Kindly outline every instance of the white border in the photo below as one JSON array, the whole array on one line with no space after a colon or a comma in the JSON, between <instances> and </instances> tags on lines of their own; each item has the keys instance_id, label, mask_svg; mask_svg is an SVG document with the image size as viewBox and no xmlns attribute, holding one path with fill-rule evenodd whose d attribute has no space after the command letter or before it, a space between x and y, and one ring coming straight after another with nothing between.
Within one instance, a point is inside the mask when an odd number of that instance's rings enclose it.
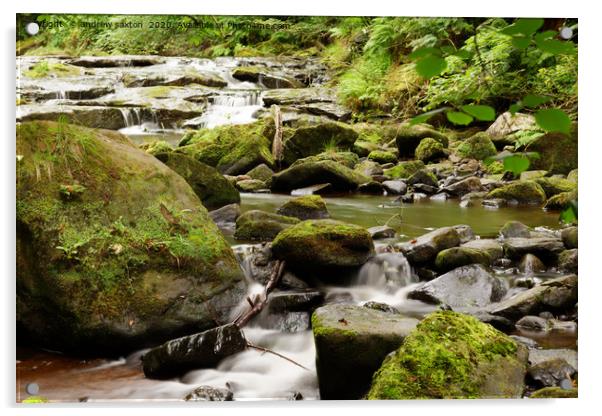
<instances>
[{"instance_id":1,"label":"white border","mask_svg":"<svg viewBox=\"0 0 602 416\"><path fill-rule=\"evenodd\" d=\"M600 81L602 48L600 24L602 16L597 13L593 2L547 0L538 2L522 0L464 2L444 0L413 1L375 0L358 1L322 0L289 1L283 0L221 0L213 2L184 0L22 0L17 2L8 0L3 3L2 79L1 110L4 134L1 140L2 176L2 211L0 228L3 232L0 263L5 271L1 274L4 317L0 374L2 405L8 407L6 414L25 415L33 413L48 415L81 415L83 408L91 414L106 415L108 406L85 405L64 407L48 406L39 411L13 405L15 396L14 327L14 258L15 247L14 194L14 116L15 68L13 63L15 12L169 14L338 15L473 16L510 16L579 17L580 149L580 252L581 256L580 269L579 400L460 401L375 403L356 402L238 403L224 405L198 406L145 403L145 409L137 409L135 405L127 406L127 412L165 416L166 407L175 407L178 416L202 412L210 415L235 414L243 416L253 414L289 416L328 412L363 415L376 411L383 415L405 413L442 413L446 415L504 415L527 412L535 414L556 415L589 414L602 395L600 388L600 304L602 273L600 269L602 228L600 218L602 167L602 119Z\"/></svg>"}]
</instances>

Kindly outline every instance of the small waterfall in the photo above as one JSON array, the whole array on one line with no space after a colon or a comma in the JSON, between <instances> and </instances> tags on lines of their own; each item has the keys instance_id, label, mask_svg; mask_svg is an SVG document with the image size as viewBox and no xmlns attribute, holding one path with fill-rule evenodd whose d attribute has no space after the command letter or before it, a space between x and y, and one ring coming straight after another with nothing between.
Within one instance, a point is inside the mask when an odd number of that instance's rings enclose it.
<instances>
[{"instance_id":1,"label":"small waterfall","mask_svg":"<svg viewBox=\"0 0 602 416\"><path fill-rule=\"evenodd\" d=\"M57 93L56 94L55 99L60 100L64 100L68 99L68 93L64 90L59 90L55 92Z\"/></svg>"},{"instance_id":2,"label":"small waterfall","mask_svg":"<svg viewBox=\"0 0 602 416\"><path fill-rule=\"evenodd\" d=\"M121 107L120 110L122 114L125 124L127 128L139 125L141 125L140 108L132 107Z\"/></svg>"},{"instance_id":3,"label":"small waterfall","mask_svg":"<svg viewBox=\"0 0 602 416\"><path fill-rule=\"evenodd\" d=\"M125 127L119 130L121 133L131 135L141 135L156 132L162 129L162 126L155 111L151 109L136 107L121 107L120 110L124 121Z\"/></svg>"},{"instance_id":4,"label":"small waterfall","mask_svg":"<svg viewBox=\"0 0 602 416\"><path fill-rule=\"evenodd\" d=\"M228 124L247 124L256 121L256 114L263 106L263 101L261 91L257 90L240 90L236 90L221 94L212 98L206 112L199 118L198 127L211 128Z\"/></svg>"},{"instance_id":5,"label":"small waterfall","mask_svg":"<svg viewBox=\"0 0 602 416\"><path fill-rule=\"evenodd\" d=\"M414 274L408 261L402 253L383 253L376 256L363 265L359 272L357 281L358 285L365 285L386 290L392 292L409 285L418 281L417 277Z\"/></svg>"}]
</instances>

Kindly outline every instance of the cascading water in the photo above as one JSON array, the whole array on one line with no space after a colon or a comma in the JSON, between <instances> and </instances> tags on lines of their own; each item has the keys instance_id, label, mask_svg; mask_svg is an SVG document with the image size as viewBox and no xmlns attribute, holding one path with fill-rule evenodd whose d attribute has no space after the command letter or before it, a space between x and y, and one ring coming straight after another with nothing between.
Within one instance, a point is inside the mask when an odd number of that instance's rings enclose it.
<instances>
[{"instance_id":1,"label":"cascading water","mask_svg":"<svg viewBox=\"0 0 602 416\"><path fill-rule=\"evenodd\" d=\"M198 124L199 127L211 128L227 124L246 124L251 123L256 120L255 114L263 107L263 101L261 97L261 91L256 89L250 90L237 89L221 93L212 98L206 111L199 119Z\"/></svg>"}]
</instances>

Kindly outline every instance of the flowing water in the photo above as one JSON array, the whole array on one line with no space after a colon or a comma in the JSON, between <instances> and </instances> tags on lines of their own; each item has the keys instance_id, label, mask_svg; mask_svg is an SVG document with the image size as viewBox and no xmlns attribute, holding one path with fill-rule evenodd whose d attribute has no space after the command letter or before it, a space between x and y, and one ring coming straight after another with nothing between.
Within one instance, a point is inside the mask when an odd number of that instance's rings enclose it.
<instances>
[{"instance_id":1,"label":"flowing water","mask_svg":"<svg viewBox=\"0 0 602 416\"><path fill-rule=\"evenodd\" d=\"M119 359L80 359L53 352L21 348L17 352L17 398L27 397L25 389L30 382L39 385L39 394L53 401L160 400L181 400L188 392L201 385L231 388L236 400L319 398L315 364L315 349L307 312L285 316L287 331L277 329L283 324L264 310L243 332L250 342L288 357L305 368L296 365L272 354L249 349L223 360L216 368L194 370L177 379L162 381L146 379L141 371L140 358L144 350ZM44 96L48 101L36 103L41 106L74 105L73 100L83 96L80 92L92 85L100 84L111 88L102 105L122 98L124 87L121 81L124 71L135 76L153 76L157 74L170 74L183 66L220 77L228 83L226 87L215 89L197 87L171 91L176 95L164 99L159 107L165 108L174 103L182 106L180 94L187 94L185 108L195 108L196 93L205 107L200 115L187 121L189 126L211 128L226 124L245 124L256 120L258 111L263 108L264 86L260 83L238 81L231 76L232 69L240 64L236 59L228 58L213 60L181 58L166 58L164 63L147 68L104 68L91 77L78 77L78 81L52 80L23 81L19 88L33 96ZM395 225L399 240L408 240L439 227L460 224L469 224L477 235L488 237L495 235L503 224L510 220L519 220L527 225L554 228L558 227L558 217L535 207L489 209L479 206L463 208L455 201L420 201L403 207L391 196L340 195L324 197L331 218L368 227L387 224ZM362 267L349 285L319 287L326 299L336 299L359 305L369 301L384 302L409 315L420 317L434 310L434 306L407 299L407 293L419 284L407 260L400 254L382 253ZM121 131L138 144L160 139L176 145L185 131L160 119L154 106L147 106L131 87L127 93L128 104L119 108L125 125ZM256 209L273 212L291 196L274 194L242 194L241 211ZM254 247L235 240L227 231L226 237L232 245L249 280L249 294L263 292L261 284L250 281L248 258ZM547 347L575 347L575 336L560 335L537 340ZM320 78L309 83L319 85Z\"/></svg>"}]
</instances>

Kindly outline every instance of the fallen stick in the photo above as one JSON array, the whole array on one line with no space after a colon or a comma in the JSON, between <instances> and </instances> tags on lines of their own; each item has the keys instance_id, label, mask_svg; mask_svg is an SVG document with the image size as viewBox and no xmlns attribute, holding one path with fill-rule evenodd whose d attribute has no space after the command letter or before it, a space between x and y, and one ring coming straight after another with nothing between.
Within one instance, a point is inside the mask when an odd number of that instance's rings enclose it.
<instances>
[{"instance_id":1,"label":"fallen stick","mask_svg":"<svg viewBox=\"0 0 602 416\"><path fill-rule=\"evenodd\" d=\"M308 368L293 360L292 359L285 356L270 349L263 347L255 345L247 341L247 347L249 348L256 349L263 352L270 353L279 357L296 365L305 370L310 371Z\"/></svg>"}]
</instances>

